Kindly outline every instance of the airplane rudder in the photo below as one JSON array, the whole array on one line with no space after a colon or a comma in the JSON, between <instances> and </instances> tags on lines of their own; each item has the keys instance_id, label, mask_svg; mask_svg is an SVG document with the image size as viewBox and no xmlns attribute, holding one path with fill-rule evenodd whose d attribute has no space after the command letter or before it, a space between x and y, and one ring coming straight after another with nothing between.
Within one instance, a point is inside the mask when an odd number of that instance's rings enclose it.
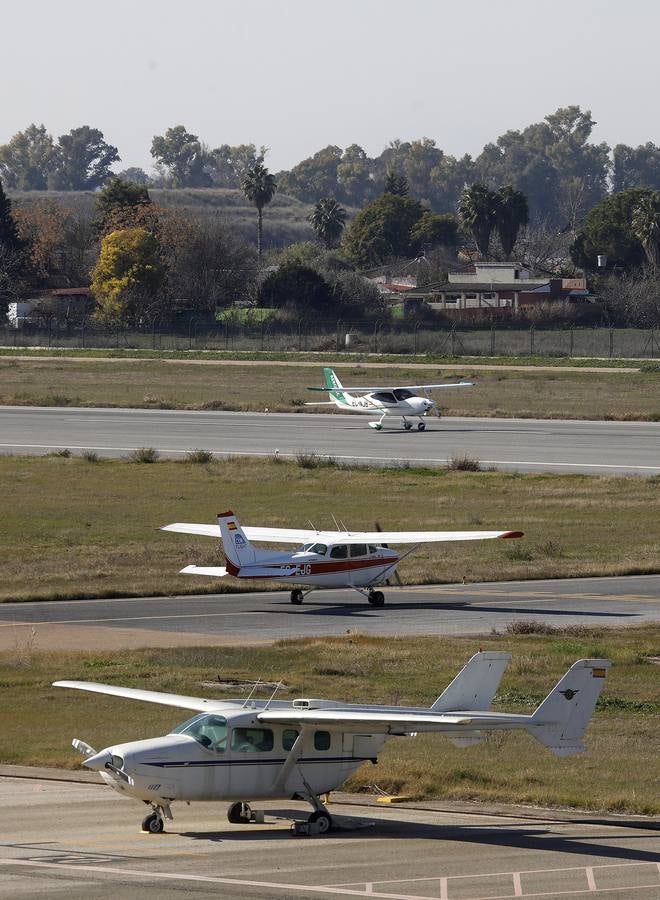
<instances>
[{"instance_id":1,"label":"airplane rudder","mask_svg":"<svg viewBox=\"0 0 660 900\"><path fill-rule=\"evenodd\" d=\"M240 568L240 566L255 563L255 551L232 511L218 514L218 523L220 528L225 556L229 562Z\"/></svg>"}]
</instances>

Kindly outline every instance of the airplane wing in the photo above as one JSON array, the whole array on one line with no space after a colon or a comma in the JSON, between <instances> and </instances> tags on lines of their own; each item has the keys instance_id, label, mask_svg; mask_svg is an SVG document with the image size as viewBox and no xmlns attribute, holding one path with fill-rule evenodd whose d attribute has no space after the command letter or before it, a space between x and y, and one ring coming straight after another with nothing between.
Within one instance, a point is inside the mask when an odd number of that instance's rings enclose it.
<instances>
[{"instance_id":1,"label":"airplane wing","mask_svg":"<svg viewBox=\"0 0 660 900\"><path fill-rule=\"evenodd\" d=\"M281 543L301 544L318 540L319 532L309 529L296 529L261 527L241 526L248 540ZM160 528L160 530L195 535L213 537L220 540L220 530L218 524L173 523Z\"/></svg>"},{"instance_id":2,"label":"airplane wing","mask_svg":"<svg viewBox=\"0 0 660 900\"><path fill-rule=\"evenodd\" d=\"M427 390L447 388L456 388L474 386L474 383L468 382L459 382L457 383L425 384L413 385L406 385L400 384L371 386L349 387L342 385L342 388L332 388L308 387L307 389L311 391L322 391L327 392L338 391L356 393L366 393L404 389L413 391L420 390Z\"/></svg>"},{"instance_id":3,"label":"airplane wing","mask_svg":"<svg viewBox=\"0 0 660 900\"><path fill-rule=\"evenodd\" d=\"M487 727L494 724L501 724L503 716L506 720L506 714L462 713L450 714L418 712L402 712L382 710L371 710L322 708L314 709L267 710L257 713L257 718L262 722L302 725L365 727L373 732L388 733L412 732L421 730L438 731L455 731L464 728ZM506 722L510 728L518 717L513 716Z\"/></svg>"},{"instance_id":4,"label":"airplane wing","mask_svg":"<svg viewBox=\"0 0 660 900\"><path fill-rule=\"evenodd\" d=\"M372 532L353 532L349 533L335 532L317 532L314 539L321 542L354 544L371 543L378 545L387 544L408 544L461 541L495 539L518 538L523 536L523 532L517 531L376 531Z\"/></svg>"},{"instance_id":5,"label":"airplane wing","mask_svg":"<svg viewBox=\"0 0 660 900\"><path fill-rule=\"evenodd\" d=\"M194 697L104 684L92 682L60 680L53 683L55 687L70 688L108 695L122 698L154 703L186 709L200 711L206 711L215 708L219 705L217 701Z\"/></svg>"}]
</instances>

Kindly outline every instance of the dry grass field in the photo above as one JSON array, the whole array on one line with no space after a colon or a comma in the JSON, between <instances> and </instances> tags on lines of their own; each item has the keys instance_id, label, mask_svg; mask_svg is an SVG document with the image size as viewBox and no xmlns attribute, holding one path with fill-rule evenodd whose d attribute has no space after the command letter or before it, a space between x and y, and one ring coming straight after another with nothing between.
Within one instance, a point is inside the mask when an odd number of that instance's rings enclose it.
<instances>
[{"instance_id":1,"label":"dry grass field","mask_svg":"<svg viewBox=\"0 0 660 900\"><path fill-rule=\"evenodd\" d=\"M0 457L3 515L0 548L0 601L245 590L243 583L227 579L194 578L177 574L186 563L211 564L219 562L219 547L211 540L158 532L158 526L175 521L212 522L218 509L233 508L245 524L302 527L311 519L320 528L332 527L332 512L354 529L372 529L376 520L390 529L512 529L526 532L522 540L426 545L401 564L400 573L405 583L431 583L646 573L660 572L660 478L616 478L564 475L523 476L498 472L402 469L345 468L333 465L316 466L314 459L301 455L299 461L236 458L208 463L161 461L150 465L119 460L53 457Z\"/></svg>"},{"instance_id":2,"label":"dry grass field","mask_svg":"<svg viewBox=\"0 0 660 900\"><path fill-rule=\"evenodd\" d=\"M159 408L216 409L324 412L333 411L328 407L305 407L304 402L325 399L324 395L308 392L307 387L323 385L322 362L317 369L294 365L224 365L220 362L193 363L172 360L62 359L56 356L22 360L0 355L0 403L53 406L105 406ZM635 372L581 372L561 370L543 371L530 367L524 371L505 370L485 371L471 368L468 362L460 375L477 384L472 390L436 392L435 397L445 414L451 415L588 419L660 420L660 369ZM391 363L378 368L355 366L342 368L339 373L343 383L353 385L456 381L457 372L432 363L422 371Z\"/></svg>"},{"instance_id":3,"label":"dry grass field","mask_svg":"<svg viewBox=\"0 0 660 900\"><path fill-rule=\"evenodd\" d=\"M614 663L586 738L587 754L559 760L529 736L517 733L492 737L477 746L460 750L439 735L391 739L377 766L366 765L346 784L351 791L380 789L428 798L481 799L646 814L659 814L660 756L657 751L659 712L658 669L648 658L660 654L660 625L639 629L567 629L554 636L505 634L479 638L369 638L354 634L334 638L284 641L270 646L141 650L130 653L42 653L26 644L0 655L0 679L4 697L0 709L0 762L19 764L40 764L77 768L81 758L69 746L75 735L98 747L164 733L188 715L185 711L52 688L51 681L64 678L97 681L210 697L242 696L207 686L218 678L285 680L282 697L317 696L349 701L429 705L476 649L508 649L514 654L494 708L524 713L532 709L577 657L610 657Z\"/></svg>"}]
</instances>

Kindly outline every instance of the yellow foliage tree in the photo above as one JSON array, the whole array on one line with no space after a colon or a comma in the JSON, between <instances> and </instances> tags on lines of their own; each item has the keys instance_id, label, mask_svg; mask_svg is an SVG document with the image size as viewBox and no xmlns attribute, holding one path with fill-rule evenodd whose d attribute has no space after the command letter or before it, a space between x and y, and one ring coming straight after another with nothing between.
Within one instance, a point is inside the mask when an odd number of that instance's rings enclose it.
<instances>
[{"instance_id":1,"label":"yellow foliage tree","mask_svg":"<svg viewBox=\"0 0 660 900\"><path fill-rule=\"evenodd\" d=\"M154 235L142 228L125 228L110 233L103 238L99 259L92 273L91 288L97 303L95 317L99 322L107 324L139 324L141 320L149 319L158 305L158 295L164 280L164 268L160 258L160 245Z\"/></svg>"}]
</instances>

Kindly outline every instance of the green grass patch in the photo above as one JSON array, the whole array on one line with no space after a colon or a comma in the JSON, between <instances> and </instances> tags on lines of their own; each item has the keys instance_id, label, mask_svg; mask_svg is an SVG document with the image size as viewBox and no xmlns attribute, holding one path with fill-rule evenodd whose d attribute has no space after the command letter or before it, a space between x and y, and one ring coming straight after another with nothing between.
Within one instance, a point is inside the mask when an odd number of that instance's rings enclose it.
<instances>
[{"instance_id":1,"label":"green grass patch","mask_svg":"<svg viewBox=\"0 0 660 900\"><path fill-rule=\"evenodd\" d=\"M0 708L0 762L78 768L81 758L69 745L75 735L100 749L113 743L163 734L187 717L185 711L54 688L50 684L57 679L91 680L168 692L222 698L228 694L207 684L218 679L285 681L283 697L312 696L355 702L429 706L477 648L509 650L514 654L494 707L501 711L530 711L581 653L560 635L493 635L487 638L453 637L376 638L352 634L323 639L287 640L268 646L185 648L94 653L40 653L38 631L30 643L0 654L0 678L4 700ZM660 757L657 752L658 668L648 661L660 651L660 626L606 630L583 642L584 651L596 640L599 652L614 661L586 738L586 754L559 760L527 734L495 734L476 746L460 750L439 734L389 740L377 766L365 765L347 783L347 789L365 792L377 787L418 797L501 801L647 814L659 814ZM228 695L245 696L248 687Z\"/></svg>"},{"instance_id":2,"label":"green grass patch","mask_svg":"<svg viewBox=\"0 0 660 900\"><path fill-rule=\"evenodd\" d=\"M304 401L324 398L306 389L322 385L322 358L317 363L301 365L301 359L285 364L269 361L215 359L213 354L200 359L198 355L182 360L175 355L159 358L94 356L66 359L56 356L19 359L0 355L0 403L48 406L91 406L176 409L228 409L249 411L332 412L334 407L305 407ZM357 360L337 371L347 384L387 383L454 382L460 375L476 383L473 389L436 392L436 398L445 415L626 420L660 420L660 372L654 370L629 372L564 370L560 368L546 371L530 367L522 371L500 367L488 370L475 369L465 360L459 373L438 363L426 363L423 369L410 368L401 362L368 368Z\"/></svg>"},{"instance_id":3,"label":"green grass patch","mask_svg":"<svg viewBox=\"0 0 660 900\"><path fill-rule=\"evenodd\" d=\"M0 600L15 600L232 591L245 591L245 582L178 575L184 564L224 565L217 541L160 532L158 526L177 521L213 523L218 509L233 508L245 524L304 528L311 519L318 528L333 528L332 513L354 530L373 530L375 519L391 530L523 530L526 536L519 540L424 545L403 562L399 570L404 583L436 583L655 573L660 571L660 479L558 475L521 475L505 473L356 467L352 469L301 450L299 461L234 457L192 466L189 460L144 462L100 459L93 464L79 457L0 457L0 482L3 486L3 536L0 545Z\"/></svg>"}]
</instances>

